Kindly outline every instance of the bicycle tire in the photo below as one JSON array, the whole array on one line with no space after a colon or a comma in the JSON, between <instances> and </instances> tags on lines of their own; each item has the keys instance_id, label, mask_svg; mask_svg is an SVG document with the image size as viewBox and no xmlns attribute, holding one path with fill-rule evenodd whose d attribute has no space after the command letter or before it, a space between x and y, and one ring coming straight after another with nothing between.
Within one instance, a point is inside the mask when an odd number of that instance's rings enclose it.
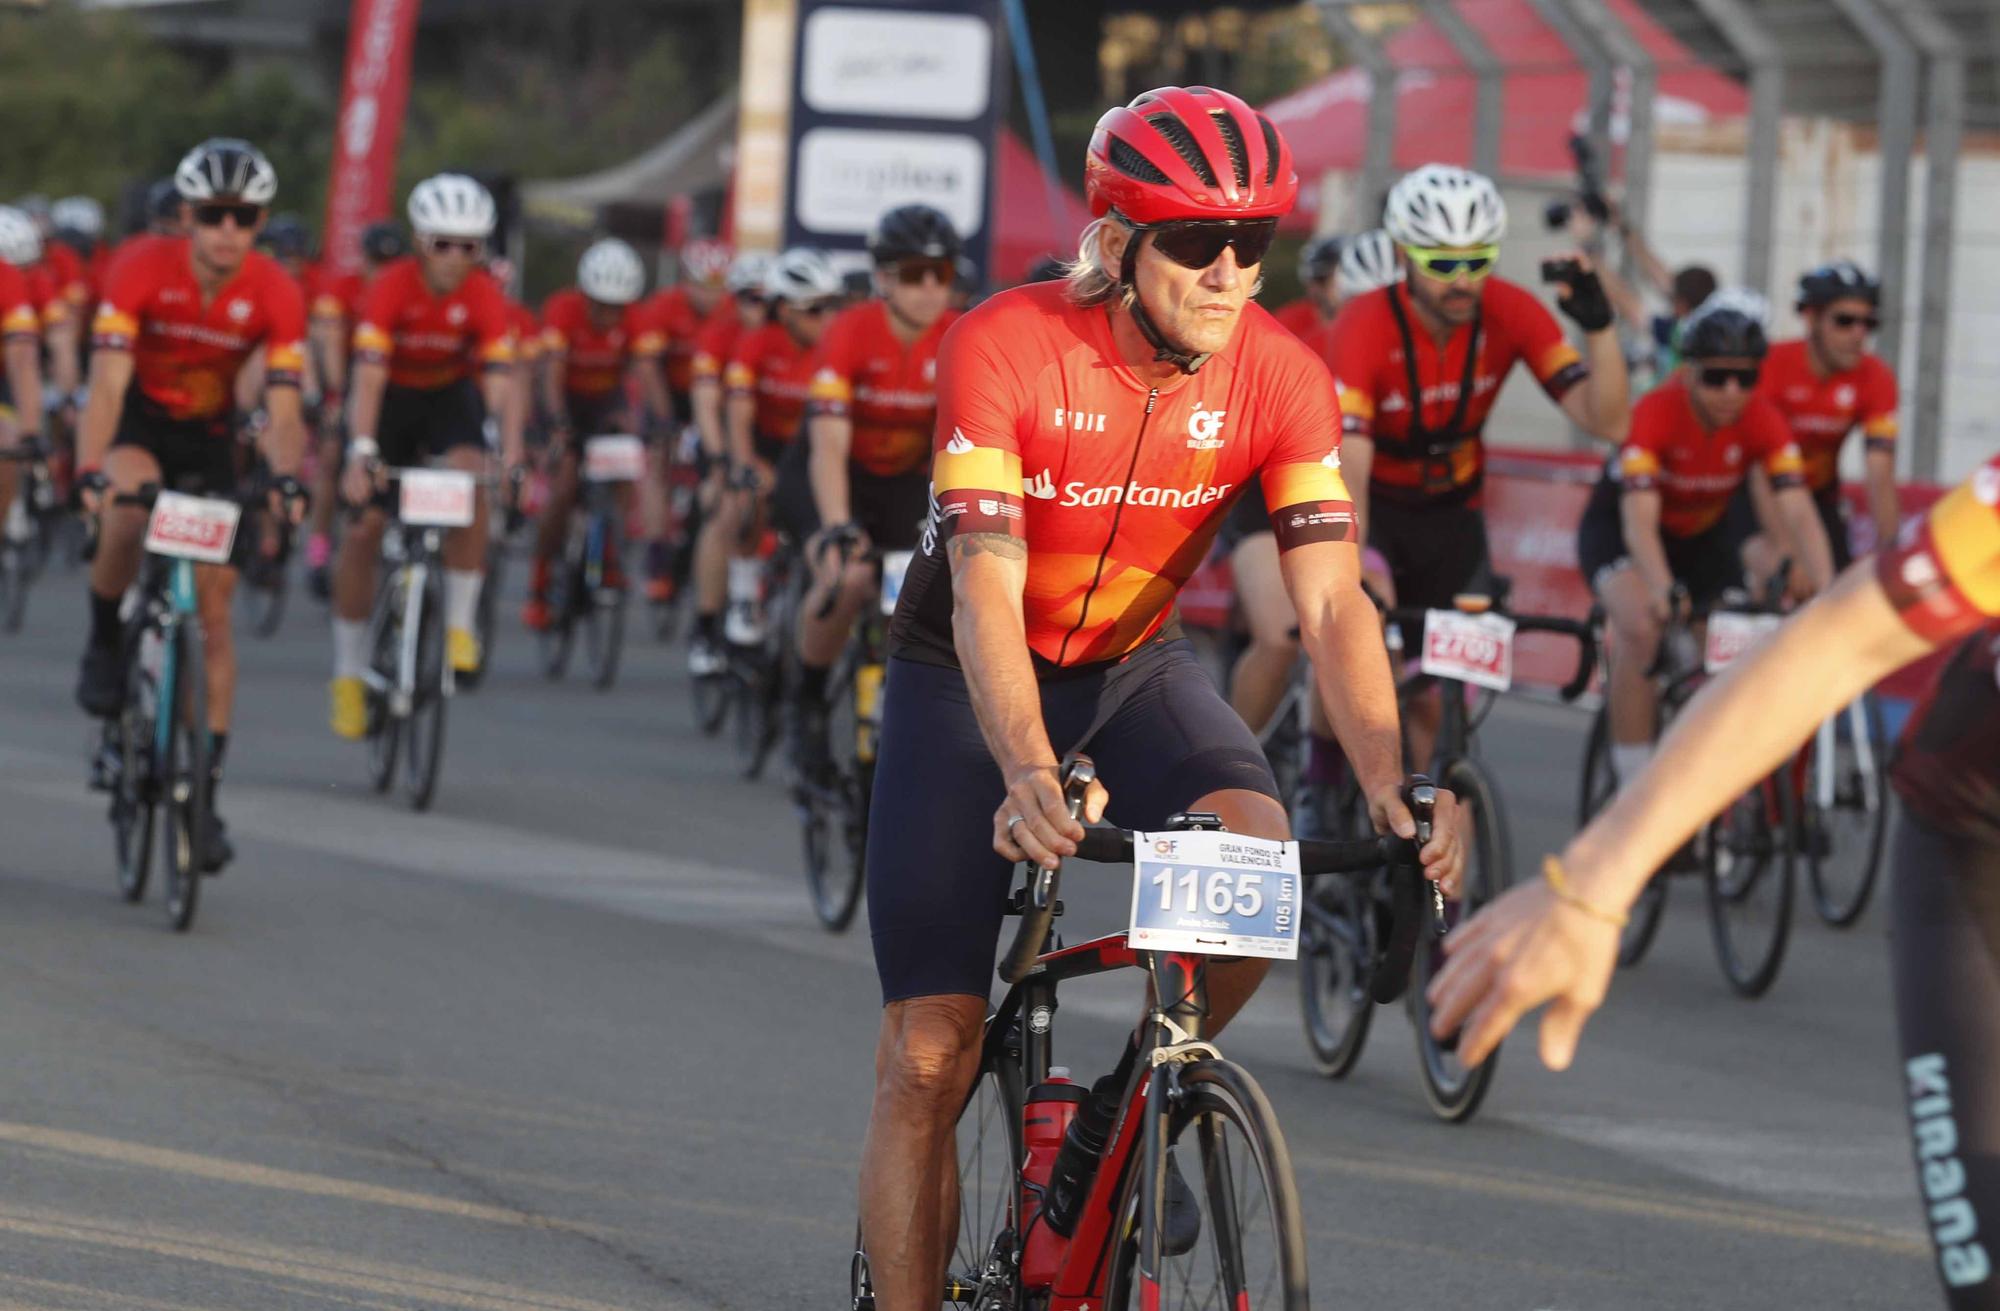
<instances>
[{"instance_id":1,"label":"bicycle tire","mask_svg":"<svg viewBox=\"0 0 2000 1311\"><path fill-rule=\"evenodd\" d=\"M1808 883L1816 912L1825 923L1838 929L1852 926L1865 911L1879 877L1886 841L1891 804L1887 765L1891 744L1887 741L1879 700L1871 693L1864 693L1859 702L1861 717L1870 742L1873 767L1872 779L1855 774L1851 793L1844 759L1837 751L1835 760L1843 762L1835 783L1836 809L1846 811L1843 801L1858 800L1869 819L1863 850L1864 860L1850 886L1841 887L1827 867L1844 844L1827 829L1813 796L1815 782L1811 768L1805 776L1806 803L1800 807L1800 835L1807 857Z\"/></svg>"},{"instance_id":2,"label":"bicycle tire","mask_svg":"<svg viewBox=\"0 0 2000 1311\"><path fill-rule=\"evenodd\" d=\"M1326 1078L1342 1079L1350 1072L1365 1046L1375 1007L1368 989L1376 946L1372 899L1367 888L1348 879L1322 879L1310 887L1301 922L1298 977L1300 985L1302 1025L1315 1070ZM1328 998L1342 1000L1346 1009L1338 1013L1328 1009Z\"/></svg>"},{"instance_id":3,"label":"bicycle tire","mask_svg":"<svg viewBox=\"0 0 2000 1311\"><path fill-rule=\"evenodd\" d=\"M999 1043L986 1043L979 1072L955 1127L959 1177L960 1217L947 1265L947 1279L980 1289L984 1296L973 1304L999 1311L1013 1311L1023 1305L1018 1259L1023 1238L1021 1222L1023 1202L1021 1182L1023 1093L1014 1028L1010 1028Z\"/></svg>"},{"instance_id":4,"label":"bicycle tire","mask_svg":"<svg viewBox=\"0 0 2000 1311\"><path fill-rule=\"evenodd\" d=\"M807 862L806 875L816 916L827 931L842 932L849 926L858 908L865 876L866 808L873 775L872 766L858 756L858 709L855 700L852 659L845 652L825 693L831 710L827 723L831 776L822 780L801 778L797 786Z\"/></svg>"},{"instance_id":5,"label":"bicycle tire","mask_svg":"<svg viewBox=\"0 0 2000 1311\"><path fill-rule=\"evenodd\" d=\"M166 736L167 747L161 775L165 822L161 851L165 908L171 929L183 933L191 926L198 905L209 813L206 676L201 638L193 616L186 616L173 631L173 700L178 704L173 726Z\"/></svg>"},{"instance_id":6,"label":"bicycle tire","mask_svg":"<svg viewBox=\"0 0 2000 1311\"><path fill-rule=\"evenodd\" d=\"M23 625L32 572L22 544L8 543L0 546L0 628L9 634L19 633Z\"/></svg>"},{"instance_id":7,"label":"bicycle tire","mask_svg":"<svg viewBox=\"0 0 2000 1311\"><path fill-rule=\"evenodd\" d=\"M419 611L415 694L407 727L407 794L414 811L427 811L435 797L444 746L447 707L442 584L441 570L433 569L426 573L423 603Z\"/></svg>"},{"instance_id":8,"label":"bicycle tire","mask_svg":"<svg viewBox=\"0 0 2000 1311\"><path fill-rule=\"evenodd\" d=\"M1713 941L1724 976L1740 996L1753 999L1764 995L1776 977L1788 942L1797 858L1796 800L1787 765L1729 805L1706 828L1704 877ZM1750 902L1761 883L1768 905Z\"/></svg>"},{"instance_id":9,"label":"bicycle tire","mask_svg":"<svg viewBox=\"0 0 2000 1311\"><path fill-rule=\"evenodd\" d=\"M1612 770L1607 707L1602 705L1593 717L1581 771L1577 826L1584 828L1617 792L1618 782ZM1656 872L1639 894L1620 933L1617 963L1621 969L1636 966L1648 952L1661 925L1667 893L1666 877Z\"/></svg>"},{"instance_id":10,"label":"bicycle tire","mask_svg":"<svg viewBox=\"0 0 2000 1311\"><path fill-rule=\"evenodd\" d=\"M1202 1207L1200 1240L1151 1279L1138 1269L1142 1244L1155 1217L1141 1213L1139 1179L1146 1162L1137 1159L1121 1190L1118 1232L1130 1235L1115 1251L1105 1306L1116 1311L1163 1311L1212 1305L1239 1311L1307 1311L1309 1304L1306 1250L1301 1208L1285 1142L1268 1099L1247 1072L1227 1060L1196 1060L1178 1068L1179 1096L1152 1113L1166 1115L1160 1146L1171 1158L1190 1128L1195 1130L1193 1147L1201 1168L1183 1175ZM1218 1264L1215 1290L1204 1293L1205 1280L1190 1280L1172 1264L1180 1260L1197 1267L1206 1255ZM1245 1242L1244 1221L1261 1209L1268 1218L1270 1234ZM1244 1145L1233 1152L1221 1134L1234 1126ZM1239 1176L1254 1180L1248 1195L1236 1186Z\"/></svg>"},{"instance_id":11,"label":"bicycle tire","mask_svg":"<svg viewBox=\"0 0 2000 1311\"><path fill-rule=\"evenodd\" d=\"M402 718L396 714L391 692L380 690L398 687L402 622L400 594L408 574L398 567L378 593L375 614L371 622L370 667L375 679L366 688L369 783L377 794L386 794L393 784L401 751Z\"/></svg>"},{"instance_id":12,"label":"bicycle tire","mask_svg":"<svg viewBox=\"0 0 2000 1311\"><path fill-rule=\"evenodd\" d=\"M623 590L601 589L593 601L594 625L592 631L591 653L592 685L597 691L609 691L615 683L621 662L628 595Z\"/></svg>"},{"instance_id":13,"label":"bicycle tire","mask_svg":"<svg viewBox=\"0 0 2000 1311\"><path fill-rule=\"evenodd\" d=\"M1500 895L1512 884L1510 833L1500 798L1485 770L1474 757L1457 757L1440 770L1441 783L1452 792L1471 832L1473 862L1466 872L1465 896L1447 907L1447 923L1455 926ZM1449 1123L1463 1123L1475 1114L1491 1087L1499 1056L1498 1047L1479 1065L1468 1070L1457 1061L1453 1041L1435 1039L1429 1030L1430 1011L1425 989L1444 961L1441 942L1420 943L1415 957L1413 982L1407 993L1415 1029L1420 1071L1427 1100L1435 1116Z\"/></svg>"},{"instance_id":14,"label":"bicycle tire","mask_svg":"<svg viewBox=\"0 0 2000 1311\"><path fill-rule=\"evenodd\" d=\"M157 812L155 745L155 719L158 689L139 655L139 643L155 630L141 629L129 640L125 701L115 728L120 743L120 775L112 796L110 816L118 862L118 879L121 896L128 904L142 901L149 881Z\"/></svg>"},{"instance_id":15,"label":"bicycle tire","mask_svg":"<svg viewBox=\"0 0 2000 1311\"><path fill-rule=\"evenodd\" d=\"M566 557L560 569L551 571L549 597L550 625L538 635L541 668L544 678L550 681L558 681L564 677L573 648L578 603L576 599L583 591L572 564Z\"/></svg>"},{"instance_id":16,"label":"bicycle tire","mask_svg":"<svg viewBox=\"0 0 2000 1311\"><path fill-rule=\"evenodd\" d=\"M704 737L718 736L731 711L735 693L736 680L728 671L719 674L697 675L691 678L691 690L697 727Z\"/></svg>"}]
</instances>

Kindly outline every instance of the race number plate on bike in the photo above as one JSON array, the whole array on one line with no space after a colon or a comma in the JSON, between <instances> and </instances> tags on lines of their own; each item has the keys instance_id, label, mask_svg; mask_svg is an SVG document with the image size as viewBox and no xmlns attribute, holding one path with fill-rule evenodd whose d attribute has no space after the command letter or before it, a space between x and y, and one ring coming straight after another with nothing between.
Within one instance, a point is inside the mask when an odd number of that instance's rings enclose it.
<instances>
[{"instance_id":1,"label":"race number plate on bike","mask_svg":"<svg viewBox=\"0 0 2000 1311\"><path fill-rule=\"evenodd\" d=\"M1714 611L1708 618L1704 654L1704 670L1711 674L1717 673L1745 654L1782 624L1783 616L1727 611Z\"/></svg>"},{"instance_id":2,"label":"race number plate on bike","mask_svg":"<svg viewBox=\"0 0 2000 1311\"><path fill-rule=\"evenodd\" d=\"M1511 686L1515 621L1494 613L1470 614L1448 610L1427 610L1420 669L1426 674L1460 681L1504 692Z\"/></svg>"},{"instance_id":3,"label":"race number plate on bike","mask_svg":"<svg viewBox=\"0 0 2000 1311\"><path fill-rule=\"evenodd\" d=\"M907 571L915 553L906 549L882 552L882 584L880 592L881 611L885 615L893 615Z\"/></svg>"},{"instance_id":4,"label":"race number plate on bike","mask_svg":"<svg viewBox=\"0 0 2000 1311\"><path fill-rule=\"evenodd\" d=\"M584 476L591 482L634 482L643 478L645 463L645 448L640 438L628 435L610 435L590 438L584 446Z\"/></svg>"},{"instance_id":5,"label":"race number plate on bike","mask_svg":"<svg viewBox=\"0 0 2000 1311\"><path fill-rule=\"evenodd\" d=\"M144 545L148 552L213 564L227 563L241 512L240 506L231 501L163 491L158 494L149 522Z\"/></svg>"},{"instance_id":6,"label":"race number plate on bike","mask_svg":"<svg viewBox=\"0 0 2000 1311\"><path fill-rule=\"evenodd\" d=\"M1298 845L1216 831L1178 831L1134 834L1135 878L1128 942L1134 949L1296 959L1298 950L1300 869Z\"/></svg>"},{"instance_id":7,"label":"race number plate on bike","mask_svg":"<svg viewBox=\"0 0 2000 1311\"><path fill-rule=\"evenodd\" d=\"M461 527L473 523L477 490L474 475L463 471L422 469L403 469L399 475L399 517L404 523L419 526Z\"/></svg>"}]
</instances>

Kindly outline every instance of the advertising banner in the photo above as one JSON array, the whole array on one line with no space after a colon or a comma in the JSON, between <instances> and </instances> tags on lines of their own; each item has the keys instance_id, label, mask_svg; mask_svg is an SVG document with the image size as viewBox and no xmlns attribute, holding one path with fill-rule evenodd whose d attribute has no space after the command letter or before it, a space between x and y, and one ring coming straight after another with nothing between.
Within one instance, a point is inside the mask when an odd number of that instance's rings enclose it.
<instances>
[{"instance_id":1,"label":"advertising banner","mask_svg":"<svg viewBox=\"0 0 2000 1311\"><path fill-rule=\"evenodd\" d=\"M334 148L323 244L327 264L343 275L361 269L360 235L366 226L391 214L397 153L408 96L415 22L420 0L354 0L350 14L349 40Z\"/></svg>"}]
</instances>

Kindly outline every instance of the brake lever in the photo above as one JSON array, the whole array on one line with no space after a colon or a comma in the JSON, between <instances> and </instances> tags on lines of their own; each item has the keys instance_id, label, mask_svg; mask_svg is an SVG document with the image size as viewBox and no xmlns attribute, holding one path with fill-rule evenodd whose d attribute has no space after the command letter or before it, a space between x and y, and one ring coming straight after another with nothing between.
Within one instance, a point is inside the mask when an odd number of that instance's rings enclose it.
<instances>
[{"instance_id":1,"label":"brake lever","mask_svg":"<svg viewBox=\"0 0 2000 1311\"><path fill-rule=\"evenodd\" d=\"M1417 774L1410 777L1404 788L1405 803L1410 807L1416 827L1415 841L1419 852L1431 840L1434 830L1437 789L1434 783L1428 776ZM1433 937L1442 938L1447 929L1444 899L1440 884L1433 880L1426 880L1430 891Z\"/></svg>"}]
</instances>

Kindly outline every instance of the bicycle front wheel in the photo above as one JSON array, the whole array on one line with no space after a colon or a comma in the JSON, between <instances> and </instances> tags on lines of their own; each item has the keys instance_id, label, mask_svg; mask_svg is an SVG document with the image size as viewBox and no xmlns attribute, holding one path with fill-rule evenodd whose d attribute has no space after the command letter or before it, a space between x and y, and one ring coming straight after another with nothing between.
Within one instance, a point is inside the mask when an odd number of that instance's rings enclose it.
<instances>
[{"instance_id":1,"label":"bicycle front wheel","mask_svg":"<svg viewBox=\"0 0 2000 1311\"><path fill-rule=\"evenodd\" d=\"M125 701L119 718L112 730L119 751L119 777L112 794L110 817L115 835L120 893L125 901L134 904L143 898L149 878L156 821L155 718L159 688L135 650L129 648ZM147 630L142 640L154 640L153 630Z\"/></svg>"},{"instance_id":2,"label":"bicycle front wheel","mask_svg":"<svg viewBox=\"0 0 2000 1311\"><path fill-rule=\"evenodd\" d=\"M165 819L161 848L166 910L170 926L178 933L189 929L196 911L209 826L209 786L206 678L201 638L190 615L173 632L171 658L174 709L160 708L173 716L160 776Z\"/></svg>"},{"instance_id":3,"label":"bicycle front wheel","mask_svg":"<svg viewBox=\"0 0 2000 1311\"><path fill-rule=\"evenodd\" d=\"M436 790L444 743L447 705L441 571L431 569L426 576L423 603L420 610L414 695L407 728L408 746L408 792L412 807L420 812L429 809Z\"/></svg>"},{"instance_id":4,"label":"bicycle front wheel","mask_svg":"<svg viewBox=\"0 0 2000 1311\"><path fill-rule=\"evenodd\" d=\"M1744 997L1761 997L1775 979L1787 944L1792 907L1796 854L1796 803L1789 764L1726 807L1707 827L1705 843L1707 899L1713 939L1721 967L1732 988Z\"/></svg>"},{"instance_id":5,"label":"bicycle front wheel","mask_svg":"<svg viewBox=\"0 0 2000 1311\"><path fill-rule=\"evenodd\" d=\"M0 543L0 628L10 634L19 632L24 622L26 601L32 577L31 561L25 543Z\"/></svg>"},{"instance_id":6,"label":"bicycle front wheel","mask_svg":"<svg viewBox=\"0 0 2000 1311\"><path fill-rule=\"evenodd\" d=\"M1375 917L1376 899L1370 885L1345 878L1321 878L1310 888L1302 907L1298 972L1303 1028L1316 1070L1327 1078L1344 1078L1359 1058L1372 1022L1374 1003L1369 988L1378 940Z\"/></svg>"},{"instance_id":7,"label":"bicycle front wheel","mask_svg":"<svg viewBox=\"0 0 2000 1311\"><path fill-rule=\"evenodd\" d=\"M1594 716L1583 761L1577 827L1583 828L1613 797L1619 787L1610 756L1608 709L1600 708ZM1666 876L1662 870L1650 879L1631 908L1626 926L1621 929L1617 961L1621 968L1633 967L1646 955L1660 926L1667 892Z\"/></svg>"},{"instance_id":8,"label":"bicycle front wheel","mask_svg":"<svg viewBox=\"0 0 2000 1311\"><path fill-rule=\"evenodd\" d=\"M1226 1060L1192 1061L1178 1070L1179 1098L1169 1100L1162 1136L1163 1204L1146 1206L1140 1178L1145 1161L1131 1172L1120 1207L1127 1220L1113 1231L1129 1235L1116 1252L1106 1306L1124 1311L1189 1311L1210 1307L1241 1311L1307 1311L1307 1266L1301 1209L1285 1143L1269 1101L1246 1072Z\"/></svg>"},{"instance_id":9,"label":"bicycle front wheel","mask_svg":"<svg viewBox=\"0 0 2000 1311\"><path fill-rule=\"evenodd\" d=\"M1821 918L1832 927L1851 927L1866 909L1881 868L1890 807L1887 766L1889 749L1879 703L1873 694L1867 694L1837 714L1816 742L1804 776L1800 839L1807 858L1807 872L1814 906Z\"/></svg>"},{"instance_id":10,"label":"bicycle front wheel","mask_svg":"<svg viewBox=\"0 0 2000 1311\"><path fill-rule=\"evenodd\" d=\"M386 793L393 784L400 752L403 717L397 713L394 689L398 688L402 627L401 594L406 576L399 571L381 590L371 625L370 668L373 675L366 692L368 761L371 787L379 794Z\"/></svg>"},{"instance_id":11,"label":"bicycle front wheel","mask_svg":"<svg viewBox=\"0 0 2000 1311\"><path fill-rule=\"evenodd\" d=\"M548 597L550 616L550 626L539 634L539 649L543 676L552 681L561 679L565 674L573 647L575 627L578 619L579 604L577 599L582 588L572 564L566 557L552 572Z\"/></svg>"},{"instance_id":12,"label":"bicycle front wheel","mask_svg":"<svg viewBox=\"0 0 2000 1311\"><path fill-rule=\"evenodd\" d=\"M1442 772L1443 783L1456 796L1469 842L1461 898L1446 903L1447 926L1455 926L1505 891L1512 883L1510 838L1497 790L1476 760L1464 756L1449 763ZM1434 940L1421 943L1415 958L1414 979L1408 991L1426 1097L1435 1115L1448 1122L1462 1122L1474 1115L1492 1083L1498 1060L1497 1048L1481 1065L1466 1068L1457 1057L1455 1037L1441 1041L1431 1034L1427 986L1444 961L1442 943Z\"/></svg>"}]
</instances>

